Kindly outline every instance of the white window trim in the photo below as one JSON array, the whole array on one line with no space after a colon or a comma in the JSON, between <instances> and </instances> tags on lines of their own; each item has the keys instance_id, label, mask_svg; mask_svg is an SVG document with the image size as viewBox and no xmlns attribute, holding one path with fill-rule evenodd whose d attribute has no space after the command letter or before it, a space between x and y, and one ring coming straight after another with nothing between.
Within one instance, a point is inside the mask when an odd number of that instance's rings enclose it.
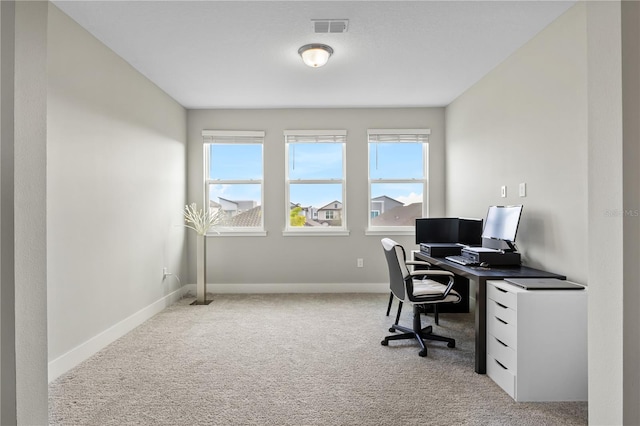
<instances>
[{"instance_id":1,"label":"white window trim","mask_svg":"<svg viewBox=\"0 0 640 426\"><path fill-rule=\"evenodd\" d=\"M205 236L210 237L229 237L227 236L236 237L260 237L267 236L267 231L263 230L260 231L253 227L250 227L246 229L236 228L225 228L221 227L216 229L218 232L211 231Z\"/></svg>"},{"instance_id":2,"label":"white window trim","mask_svg":"<svg viewBox=\"0 0 640 426\"><path fill-rule=\"evenodd\" d=\"M286 236L348 236L350 233L347 226L347 213L346 190L347 186L346 173L346 144L347 130L284 130L285 154L285 225L281 235ZM304 180L295 180L294 183L302 184L323 183L342 183L342 227L291 227L289 214L290 210L290 186L291 182L289 178L289 143L289 136L301 136L309 139L308 143L314 143L313 139L317 137L335 136L344 140L340 142L335 141L315 141L318 143L342 143L342 179Z\"/></svg>"},{"instance_id":3,"label":"white window trim","mask_svg":"<svg viewBox=\"0 0 640 426\"><path fill-rule=\"evenodd\" d=\"M249 138L265 138L265 131L241 131L219 130L203 130L202 133L203 138L242 138L242 139ZM211 142L205 141L203 143L209 143Z\"/></svg>"},{"instance_id":4,"label":"white window trim","mask_svg":"<svg viewBox=\"0 0 640 426\"><path fill-rule=\"evenodd\" d=\"M414 183L422 181L423 185L422 217L428 217L429 205L429 144L428 137L431 133L430 129L368 129L367 134L367 170L368 186L367 209L367 227L365 231L365 235L379 236L380 235L415 235L415 226L371 226L371 189L372 183ZM427 141L422 144L423 170L424 179L371 179L370 161L371 151L371 135L398 135L398 139L395 143L403 143L402 136L422 136L427 135ZM394 143L390 139L389 143Z\"/></svg>"},{"instance_id":5,"label":"white window trim","mask_svg":"<svg viewBox=\"0 0 640 426\"><path fill-rule=\"evenodd\" d=\"M368 138L367 139L368 142L370 135L416 135L414 136L423 135L430 135L431 133L430 129L425 128L423 129L368 129L367 134Z\"/></svg>"},{"instance_id":6,"label":"white window trim","mask_svg":"<svg viewBox=\"0 0 640 426\"><path fill-rule=\"evenodd\" d=\"M203 179L204 184L203 199L203 205L208 207L208 189L210 184L218 184L222 183L233 184L260 184L261 188L260 200L262 209L261 226L255 227L216 227L207 233L207 237L236 236L266 236L267 233L264 227L264 142L266 131L250 131L218 130L202 130L203 144L203 173L206 178L209 168L209 154L206 149L215 139L219 143L227 140L230 144L237 140L237 143L246 144L259 144L262 148L262 179L237 180Z\"/></svg>"},{"instance_id":7,"label":"white window trim","mask_svg":"<svg viewBox=\"0 0 640 426\"><path fill-rule=\"evenodd\" d=\"M345 229L341 231L339 228L335 229L330 229L330 227L317 227L317 230L309 227L304 227L304 229L299 229L283 230L282 235L285 236L350 236L350 231Z\"/></svg>"}]
</instances>

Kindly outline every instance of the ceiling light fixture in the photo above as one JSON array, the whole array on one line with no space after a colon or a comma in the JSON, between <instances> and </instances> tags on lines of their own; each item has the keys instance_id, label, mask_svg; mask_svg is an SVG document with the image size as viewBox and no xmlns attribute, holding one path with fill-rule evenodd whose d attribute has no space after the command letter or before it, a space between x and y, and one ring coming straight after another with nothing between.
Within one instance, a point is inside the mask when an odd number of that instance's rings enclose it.
<instances>
[{"instance_id":1,"label":"ceiling light fixture","mask_svg":"<svg viewBox=\"0 0 640 426\"><path fill-rule=\"evenodd\" d=\"M323 44L308 44L301 47L298 51L304 62L307 65L315 68L320 67L326 64L329 58L333 54L333 50L330 46Z\"/></svg>"}]
</instances>

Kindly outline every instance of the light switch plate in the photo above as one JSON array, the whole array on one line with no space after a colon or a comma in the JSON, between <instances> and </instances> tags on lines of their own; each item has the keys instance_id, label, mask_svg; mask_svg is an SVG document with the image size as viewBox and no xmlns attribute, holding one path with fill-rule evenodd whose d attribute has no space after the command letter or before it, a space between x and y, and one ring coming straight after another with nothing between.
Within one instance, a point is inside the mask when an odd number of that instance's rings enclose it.
<instances>
[{"instance_id":1,"label":"light switch plate","mask_svg":"<svg viewBox=\"0 0 640 426\"><path fill-rule=\"evenodd\" d=\"M507 196L507 187L505 186L501 186L501 197L504 198Z\"/></svg>"},{"instance_id":2,"label":"light switch plate","mask_svg":"<svg viewBox=\"0 0 640 426\"><path fill-rule=\"evenodd\" d=\"M519 196L521 197L525 197L526 195L526 183L520 183L519 186Z\"/></svg>"}]
</instances>

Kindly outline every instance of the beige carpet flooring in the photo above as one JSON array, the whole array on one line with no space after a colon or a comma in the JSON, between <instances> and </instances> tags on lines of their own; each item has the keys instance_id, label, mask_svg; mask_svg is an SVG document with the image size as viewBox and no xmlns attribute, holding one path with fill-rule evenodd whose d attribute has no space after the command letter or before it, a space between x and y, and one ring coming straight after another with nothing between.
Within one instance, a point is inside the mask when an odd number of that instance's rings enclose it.
<instances>
[{"instance_id":1,"label":"beige carpet flooring","mask_svg":"<svg viewBox=\"0 0 640 426\"><path fill-rule=\"evenodd\" d=\"M456 338L458 347L451 349L441 342L429 342L428 358L418 357L418 345L411 341L393 342L386 348L380 344L393 319L384 315L388 296L373 294L306 294L228 295L213 295L214 302L207 306L190 306L191 299L184 299L170 307L52 383L49 390L49 420L52 425L507 425L575 425L587 423L587 402L516 403L486 376L473 372L473 318L471 314L441 314L440 326L434 326L434 332ZM411 325L411 314L406 307L401 323ZM423 317L423 323L432 323L433 317Z\"/></svg>"}]
</instances>

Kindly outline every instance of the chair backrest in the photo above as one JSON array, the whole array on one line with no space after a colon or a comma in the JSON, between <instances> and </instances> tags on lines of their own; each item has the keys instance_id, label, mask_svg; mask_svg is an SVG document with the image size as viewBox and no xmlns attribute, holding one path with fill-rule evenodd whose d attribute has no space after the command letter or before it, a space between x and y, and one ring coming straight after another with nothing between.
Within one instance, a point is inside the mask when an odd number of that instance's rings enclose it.
<instances>
[{"instance_id":1,"label":"chair backrest","mask_svg":"<svg viewBox=\"0 0 640 426\"><path fill-rule=\"evenodd\" d=\"M406 260L406 256L404 248L392 239L385 238L381 240L387 262L389 273L390 289L397 298L404 301L407 299L406 288L406 280L411 277L405 262Z\"/></svg>"}]
</instances>

